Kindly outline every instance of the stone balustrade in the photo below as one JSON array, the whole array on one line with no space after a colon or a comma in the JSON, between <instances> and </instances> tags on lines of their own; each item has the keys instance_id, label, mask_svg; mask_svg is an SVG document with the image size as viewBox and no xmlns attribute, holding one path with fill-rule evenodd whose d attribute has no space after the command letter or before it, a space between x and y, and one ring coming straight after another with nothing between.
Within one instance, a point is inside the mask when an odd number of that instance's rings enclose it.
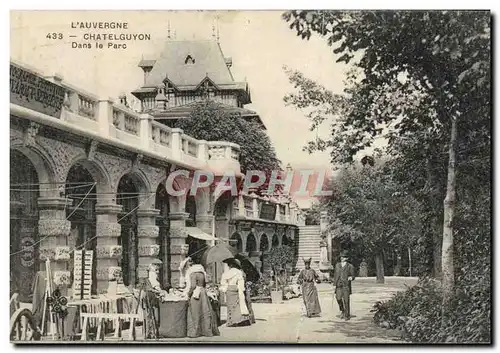
<instances>
[{"instance_id":1,"label":"stone balustrade","mask_svg":"<svg viewBox=\"0 0 500 353\"><path fill-rule=\"evenodd\" d=\"M166 159L175 164L195 169L205 168L220 174L229 171L240 174L239 156L240 150L238 145L223 141L201 141L187 135L180 129L171 128L156 121L151 115L137 112L120 103L116 103L111 99L102 99L92 94L67 83L59 76L45 76L33 69L24 67L17 63L11 63L11 80L15 80L11 87L11 94L21 98L11 101L11 105L16 105L18 101L23 101L23 96L34 95L27 90L22 92L22 87L28 87L28 83L23 86L22 80L34 77L40 80L36 88L40 90L41 83L48 82L54 86L62 88L63 92L62 106L60 110L53 108L54 114L49 114L39 111L43 116L38 116L35 120L43 124L48 123L55 127L89 137L95 137L97 141L115 143L122 148L149 155L154 158ZM43 99L44 94L37 94L37 99ZM26 107L21 105L19 111Z\"/></svg>"}]
</instances>

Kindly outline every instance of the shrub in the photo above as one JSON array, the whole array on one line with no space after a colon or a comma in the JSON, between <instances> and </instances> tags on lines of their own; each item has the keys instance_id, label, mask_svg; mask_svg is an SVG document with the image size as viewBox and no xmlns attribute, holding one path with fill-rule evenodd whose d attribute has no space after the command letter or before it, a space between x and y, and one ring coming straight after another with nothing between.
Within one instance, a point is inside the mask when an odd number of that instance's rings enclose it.
<instances>
[{"instance_id":1,"label":"shrub","mask_svg":"<svg viewBox=\"0 0 500 353\"><path fill-rule=\"evenodd\" d=\"M260 279L256 282L252 282L248 285L250 292L250 296L253 297L269 297L271 294L271 287L270 283L271 281L268 275L263 274Z\"/></svg>"},{"instance_id":2,"label":"shrub","mask_svg":"<svg viewBox=\"0 0 500 353\"><path fill-rule=\"evenodd\" d=\"M371 312L374 312L374 322L383 328L402 329L403 339L417 343L481 343L490 341L490 316L489 281L483 280L484 284L482 288L471 288L477 286L479 278L471 279L466 285L459 283L446 318L442 321L442 313L441 309L442 297L440 282L427 278L423 278L414 286L404 291L396 293L388 302L376 302Z\"/></svg>"}]
</instances>

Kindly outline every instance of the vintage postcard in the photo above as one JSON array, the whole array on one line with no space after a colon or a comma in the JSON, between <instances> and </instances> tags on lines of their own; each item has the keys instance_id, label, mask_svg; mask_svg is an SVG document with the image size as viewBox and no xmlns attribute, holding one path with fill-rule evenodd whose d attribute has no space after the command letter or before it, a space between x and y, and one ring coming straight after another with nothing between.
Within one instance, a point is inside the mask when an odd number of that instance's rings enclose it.
<instances>
[{"instance_id":1,"label":"vintage postcard","mask_svg":"<svg viewBox=\"0 0 500 353\"><path fill-rule=\"evenodd\" d=\"M352 344L491 343L491 15L489 11L294 11L10 11L10 341L14 343L311 343Z\"/></svg>"}]
</instances>

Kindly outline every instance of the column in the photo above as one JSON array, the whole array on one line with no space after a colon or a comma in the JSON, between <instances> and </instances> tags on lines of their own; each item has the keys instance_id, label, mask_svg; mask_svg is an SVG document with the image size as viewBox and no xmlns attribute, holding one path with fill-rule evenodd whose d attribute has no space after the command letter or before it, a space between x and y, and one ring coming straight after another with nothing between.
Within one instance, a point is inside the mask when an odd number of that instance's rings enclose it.
<instances>
[{"instance_id":1,"label":"column","mask_svg":"<svg viewBox=\"0 0 500 353\"><path fill-rule=\"evenodd\" d=\"M111 98L103 100L99 100L97 104L97 119L99 127L99 132L101 136L106 137L110 136L110 127L113 123L112 118L113 120L113 102Z\"/></svg>"},{"instance_id":2,"label":"column","mask_svg":"<svg viewBox=\"0 0 500 353\"><path fill-rule=\"evenodd\" d=\"M327 245L328 253L328 259L330 262L332 261L331 256L332 246L332 242L331 235L330 237L328 233L327 235L328 223L328 215L327 211L321 211L320 214L320 234L322 238L327 238L323 240L325 240Z\"/></svg>"},{"instance_id":3,"label":"column","mask_svg":"<svg viewBox=\"0 0 500 353\"><path fill-rule=\"evenodd\" d=\"M119 243L121 232L121 225L117 223L117 218L123 207L113 202L102 204L96 204L96 233L97 237L96 252L93 260L98 262L96 263L97 273L97 294L107 293L110 280L121 282L123 281L121 264L119 262L122 255L122 247Z\"/></svg>"},{"instance_id":4,"label":"column","mask_svg":"<svg viewBox=\"0 0 500 353\"><path fill-rule=\"evenodd\" d=\"M159 228L156 224L156 218L159 214L161 210L153 209L139 209L137 213L138 219L138 268L137 266L138 279L147 278L149 265L155 260L159 260L160 250L160 245L158 244Z\"/></svg>"},{"instance_id":5,"label":"column","mask_svg":"<svg viewBox=\"0 0 500 353\"><path fill-rule=\"evenodd\" d=\"M178 288L180 276L179 268L180 264L187 256L189 248L186 242L188 235L184 228L186 219L190 216L185 212L172 212L169 214L170 224L170 273L171 285Z\"/></svg>"},{"instance_id":6,"label":"column","mask_svg":"<svg viewBox=\"0 0 500 353\"><path fill-rule=\"evenodd\" d=\"M173 158L178 159L180 159L182 154L181 136L183 132L183 130L178 128L172 128L171 131L171 144L172 154Z\"/></svg>"},{"instance_id":7,"label":"column","mask_svg":"<svg viewBox=\"0 0 500 353\"><path fill-rule=\"evenodd\" d=\"M327 216L327 211L321 211L320 216L320 232L321 240L319 245L320 247L320 270L325 272L331 270L332 267L331 262L331 238L327 232L328 221Z\"/></svg>"},{"instance_id":8,"label":"column","mask_svg":"<svg viewBox=\"0 0 500 353\"><path fill-rule=\"evenodd\" d=\"M70 253L71 250L68 245L68 238L71 228L71 222L66 219L66 204L70 202L66 198L56 197L45 197L38 199L39 215L38 230L40 242L40 247L39 258L41 262L40 267L41 271L45 271L45 261L49 258L54 283L57 287L61 288L64 295L67 295L67 289L71 286L70 277L70 273L68 269L68 263L71 258Z\"/></svg>"},{"instance_id":9,"label":"column","mask_svg":"<svg viewBox=\"0 0 500 353\"><path fill-rule=\"evenodd\" d=\"M253 214L253 218L259 218L259 207L257 197L256 199L254 195L254 197L252 203Z\"/></svg>"},{"instance_id":10,"label":"column","mask_svg":"<svg viewBox=\"0 0 500 353\"><path fill-rule=\"evenodd\" d=\"M140 117L140 124L139 122L140 129L139 133L141 144L144 149L150 149L153 141L152 139L152 135L151 122L153 121L153 117L151 115L147 114L141 114Z\"/></svg>"},{"instance_id":11,"label":"column","mask_svg":"<svg viewBox=\"0 0 500 353\"><path fill-rule=\"evenodd\" d=\"M243 217L245 217L245 207L244 198L242 194L238 195L238 216Z\"/></svg>"}]
</instances>

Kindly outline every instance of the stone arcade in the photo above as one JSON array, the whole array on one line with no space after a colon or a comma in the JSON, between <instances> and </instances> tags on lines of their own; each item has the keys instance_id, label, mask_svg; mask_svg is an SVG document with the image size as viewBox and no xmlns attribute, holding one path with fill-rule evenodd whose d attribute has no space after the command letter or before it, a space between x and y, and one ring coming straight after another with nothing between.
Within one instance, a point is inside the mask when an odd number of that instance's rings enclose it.
<instances>
[{"instance_id":1,"label":"stone arcade","mask_svg":"<svg viewBox=\"0 0 500 353\"><path fill-rule=\"evenodd\" d=\"M230 242L241 252L245 253L260 270L266 270L265 255L274 246L297 243L298 208L289 200L266 199L252 195L231 196L224 194L216 199L212 187L203 190L195 196L171 196L166 193L165 181L170 173L180 168L190 170L230 170L240 177L239 146L228 142L197 140L159 121L160 115L169 120L184 118L193 101L209 98L218 99L225 108L237 111L244 117L260 120L257 114L242 107L251 101L248 86L234 81L217 42L184 42L176 44L169 42L166 46L177 45L177 56L173 58L163 56L157 61L141 61L141 67L153 77L169 78L159 84L155 81L133 93L142 100L142 112L131 110L122 96L120 103L101 98L70 85L57 76L45 77L37 71L11 61L10 146L11 154L10 163L11 227L10 231L11 291L20 292L22 298L27 300L36 270L43 270L45 258L51 259L55 282L63 287L71 286L71 258L75 247L95 250L94 293L106 293L110 280L119 279L128 285L145 276L147 267L155 258L163 262L162 279L164 285L176 284L179 264L186 256L216 241ZM183 188L190 184L189 178L176 178L177 186ZM217 50L203 51L215 45ZM181 65L192 65L188 71ZM166 88L167 83L172 85L172 91ZM163 60L175 62L166 64Z\"/></svg>"}]
</instances>

